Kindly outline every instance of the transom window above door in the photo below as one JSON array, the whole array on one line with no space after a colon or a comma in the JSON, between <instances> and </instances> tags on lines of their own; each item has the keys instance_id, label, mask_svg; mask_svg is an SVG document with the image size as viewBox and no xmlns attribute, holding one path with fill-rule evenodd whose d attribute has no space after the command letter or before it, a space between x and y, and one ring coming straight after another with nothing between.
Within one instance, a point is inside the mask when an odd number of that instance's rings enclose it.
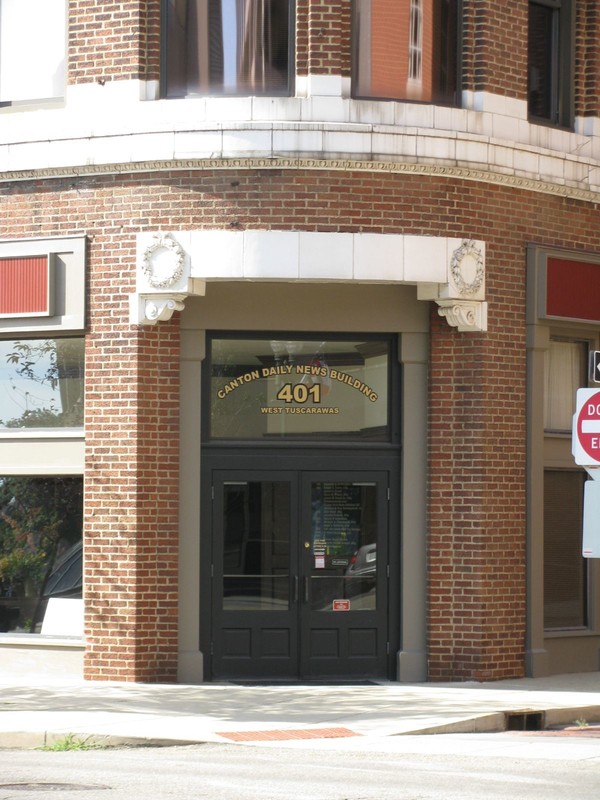
<instances>
[{"instance_id":1,"label":"transom window above door","mask_svg":"<svg viewBox=\"0 0 600 800\"><path fill-rule=\"evenodd\" d=\"M164 59L165 86L163 92L167 97L237 95L289 95L291 90L290 74L293 12L293 0L166 0L166 41Z\"/></svg>"},{"instance_id":2,"label":"transom window above door","mask_svg":"<svg viewBox=\"0 0 600 800\"><path fill-rule=\"evenodd\" d=\"M208 438L215 440L259 440L266 442L279 439L311 441L358 441L385 442L391 439L389 392L391 380L391 340L380 338L335 339L299 338L277 335L267 338L243 338L214 334L209 341L209 387L210 406Z\"/></svg>"}]
</instances>

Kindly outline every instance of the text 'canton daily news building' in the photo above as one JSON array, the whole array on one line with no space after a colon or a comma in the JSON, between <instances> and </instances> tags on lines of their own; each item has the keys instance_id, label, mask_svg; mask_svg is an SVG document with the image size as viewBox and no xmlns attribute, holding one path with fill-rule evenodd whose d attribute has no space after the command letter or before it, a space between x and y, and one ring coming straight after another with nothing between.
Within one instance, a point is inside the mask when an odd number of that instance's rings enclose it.
<instances>
[{"instance_id":1,"label":"text 'canton daily news building'","mask_svg":"<svg viewBox=\"0 0 600 800\"><path fill-rule=\"evenodd\" d=\"M84 675L96 679L197 682L236 679L482 680L600 669L600 562L581 558L582 501L586 472L571 456L571 426L577 388L588 386L588 353L600 347L600 12L596 0L515 0L509 3L448 0L125 0L0 0L0 662L23 673Z\"/></svg>"}]
</instances>

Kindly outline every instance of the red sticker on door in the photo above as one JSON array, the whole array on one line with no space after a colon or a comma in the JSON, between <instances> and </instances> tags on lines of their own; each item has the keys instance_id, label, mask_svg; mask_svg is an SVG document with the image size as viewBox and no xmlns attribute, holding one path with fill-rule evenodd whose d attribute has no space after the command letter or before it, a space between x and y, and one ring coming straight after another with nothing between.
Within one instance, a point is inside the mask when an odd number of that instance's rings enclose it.
<instances>
[{"instance_id":1,"label":"red sticker on door","mask_svg":"<svg viewBox=\"0 0 600 800\"><path fill-rule=\"evenodd\" d=\"M332 611L350 611L350 600L346 599L334 599L332 602Z\"/></svg>"}]
</instances>

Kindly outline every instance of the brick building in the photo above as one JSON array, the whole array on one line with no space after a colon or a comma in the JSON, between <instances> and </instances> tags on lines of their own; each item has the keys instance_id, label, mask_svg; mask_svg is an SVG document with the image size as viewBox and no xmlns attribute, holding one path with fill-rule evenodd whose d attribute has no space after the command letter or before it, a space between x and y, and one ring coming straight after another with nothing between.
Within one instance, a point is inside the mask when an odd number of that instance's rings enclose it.
<instances>
[{"instance_id":1,"label":"brick building","mask_svg":"<svg viewBox=\"0 0 600 800\"><path fill-rule=\"evenodd\" d=\"M20 670L83 672L87 678L194 682L225 679L306 679L481 680L599 669L600 564L581 557L583 470L572 461L570 433L576 388L588 385L587 353L600 348L600 6L591 0L519 0L509 3L446 0L155 0L94 3L89 0L0 0L0 659Z\"/></svg>"}]
</instances>

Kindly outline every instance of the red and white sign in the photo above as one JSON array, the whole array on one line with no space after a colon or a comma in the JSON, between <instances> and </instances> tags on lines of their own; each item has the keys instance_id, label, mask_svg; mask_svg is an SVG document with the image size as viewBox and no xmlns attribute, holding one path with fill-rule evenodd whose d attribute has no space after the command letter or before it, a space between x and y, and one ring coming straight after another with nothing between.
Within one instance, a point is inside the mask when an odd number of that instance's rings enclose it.
<instances>
[{"instance_id":1,"label":"red and white sign","mask_svg":"<svg viewBox=\"0 0 600 800\"><path fill-rule=\"evenodd\" d=\"M332 611L350 611L350 600L346 599L334 599L332 603Z\"/></svg>"},{"instance_id":2,"label":"red and white sign","mask_svg":"<svg viewBox=\"0 0 600 800\"><path fill-rule=\"evenodd\" d=\"M577 403L576 412L573 419L573 429L572 452L577 464L585 466L591 466L600 464L600 391L596 389L578 389L577 394Z\"/></svg>"}]
</instances>

